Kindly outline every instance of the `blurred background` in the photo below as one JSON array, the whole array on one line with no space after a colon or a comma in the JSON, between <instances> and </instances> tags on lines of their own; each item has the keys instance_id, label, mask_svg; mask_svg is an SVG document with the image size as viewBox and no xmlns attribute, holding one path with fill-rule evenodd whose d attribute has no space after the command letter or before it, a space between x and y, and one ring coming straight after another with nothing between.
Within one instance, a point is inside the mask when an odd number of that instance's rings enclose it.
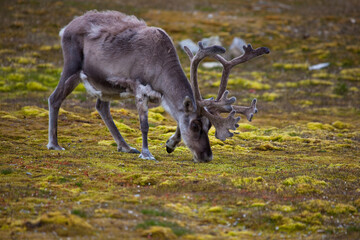
<instances>
[{"instance_id":1,"label":"blurred background","mask_svg":"<svg viewBox=\"0 0 360 240\"><path fill-rule=\"evenodd\" d=\"M152 1L132 0L112 1L108 0L96 1L65 1L25 0L7 1L1 0L0 63L0 86L1 100L5 102L18 102L21 106L27 102L18 100L25 97L28 101L33 101L46 108L46 98L57 85L63 63L59 35L59 30L74 18L89 10L115 10L134 15L146 21L148 25L161 27L171 36L176 46L185 72L189 74L189 60L178 44L185 39L196 42L206 38L215 39L229 50L235 38L241 39L241 43L251 43L254 48L265 46L271 48L271 54L262 57L234 68L229 83L230 93L236 96L241 103L248 104L253 97L259 98L259 111L273 113L307 111L314 113L333 110L338 107L352 111L359 108L360 69L359 64L360 47L359 43L360 31L359 16L360 2L355 0L339 1L335 0L325 1L295 0L265 1L233 0L224 1L216 0L184 1ZM221 69L200 67L200 84L203 95L208 96L216 94L220 77ZM86 106L88 102L84 87L79 86L71 97L74 103ZM112 103L122 105L131 103L126 101L121 103Z\"/></svg>"}]
</instances>

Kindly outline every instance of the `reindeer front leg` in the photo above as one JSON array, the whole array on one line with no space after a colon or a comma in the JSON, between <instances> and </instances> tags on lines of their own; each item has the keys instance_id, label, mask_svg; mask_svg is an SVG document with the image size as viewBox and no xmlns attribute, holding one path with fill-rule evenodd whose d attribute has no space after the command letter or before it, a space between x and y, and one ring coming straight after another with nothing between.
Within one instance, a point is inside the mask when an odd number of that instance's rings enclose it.
<instances>
[{"instance_id":1,"label":"reindeer front leg","mask_svg":"<svg viewBox=\"0 0 360 240\"><path fill-rule=\"evenodd\" d=\"M181 140L181 135L179 126L177 126L176 132L167 140L166 145L166 149L168 153L172 153L180 142Z\"/></svg>"},{"instance_id":2,"label":"reindeer front leg","mask_svg":"<svg viewBox=\"0 0 360 240\"><path fill-rule=\"evenodd\" d=\"M108 128L116 143L117 143L117 147L119 152L134 153L141 153L136 149L134 148L129 146L124 139L117 128L114 122L110 112L110 102L102 101L101 99L97 99L96 108L104 122Z\"/></svg>"},{"instance_id":3,"label":"reindeer front leg","mask_svg":"<svg viewBox=\"0 0 360 240\"><path fill-rule=\"evenodd\" d=\"M143 85L139 85L139 86L136 90L136 104L139 116L141 132L142 132L142 150L140 156L139 154L139 158L151 160L156 160L150 152L148 148L148 133L149 129L148 118L148 105L149 97L144 90L144 89Z\"/></svg>"}]
</instances>

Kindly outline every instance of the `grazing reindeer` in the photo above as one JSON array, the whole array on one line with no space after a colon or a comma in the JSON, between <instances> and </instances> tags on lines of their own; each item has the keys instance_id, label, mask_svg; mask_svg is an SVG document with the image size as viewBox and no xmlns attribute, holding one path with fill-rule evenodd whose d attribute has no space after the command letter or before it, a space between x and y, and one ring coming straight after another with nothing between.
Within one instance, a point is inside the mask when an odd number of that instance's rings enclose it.
<instances>
[{"instance_id":1,"label":"grazing reindeer","mask_svg":"<svg viewBox=\"0 0 360 240\"><path fill-rule=\"evenodd\" d=\"M212 160L212 153L209 142L208 132L212 124L216 129L216 137L222 140L232 136L228 129L236 129L239 118L234 117L235 112L245 114L249 121L257 111L255 98L250 107L232 106L236 98L226 98L229 92L225 91L230 69L237 64L244 62L252 58L270 52L267 48L252 49L250 45L246 48L243 56L228 62L218 54L226 52L224 48L217 46L204 48L200 42L200 50L195 56L187 49L187 53L191 59L191 85L186 77L182 69L172 41L168 35L161 29L147 26L146 23L133 16L128 16L115 11L107 11L103 12L91 11L81 16L76 18L60 31L64 61L64 68L58 86L49 98L49 138L48 149L63 150L58 144L57 137L57 129L58 113L62 102L75 88L82 81L85 87L90 94L97 97L96 108L116 142L119 151L130 153L140 153L138 150L129 146L121 135L113 121L110 111L110 100L125 97L130 94L134 95L139 117L143 141L140 157L144 159L155 159L148 149L148 102L161 103L166 111L177 121L178 125L175 133L166 143L167 152L171 153L182 139L192 152L196 162L207 162ZM199 62L207 56L213 57L223 64L224 70L218 98L202 100L197 83L197 69ZM225 119L219 115L223 112L230 112L229 116Z\"/></svg>"}]
</instances>

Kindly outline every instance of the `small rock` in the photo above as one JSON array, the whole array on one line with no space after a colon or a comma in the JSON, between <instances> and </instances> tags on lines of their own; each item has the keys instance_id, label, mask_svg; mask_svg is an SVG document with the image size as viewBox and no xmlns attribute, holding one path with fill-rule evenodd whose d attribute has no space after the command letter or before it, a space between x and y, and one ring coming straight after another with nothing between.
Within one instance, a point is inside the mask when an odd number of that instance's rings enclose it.
<instances>
[{"instance_id":1,"label":"small rock","mask_svg":"<svg viewBox=\"0 0 360 240\"><path fill-rule=\"evenodd\" d=\"M231 45L229 49L229 53L231 57L235 57L240 56L244 54L244 51L243 46L245 46L247 45L245 41L243 39L236 37L233 40Z\"/></svg>"},{"instance_id":2,"label":"small rock","mask_svg":"<svg viewBox=\"0 0 360 240\"><path fill-rule=\"evenodd\" d=\"M205 62L201 65L205 68L210 69L220 67L222 67L222 64L218 62Z\"/></svg>"},{"instance_id":3,"label":"small rock","mask_svg":"<svg viewBox=\"0 0 360 240\"><path fill-rule=\"evenodd\" d=\"M179 44L182 50L183 48L183 51L185 46L189 48L189 49L194 55L199 49L198 45L194 43L191 39L187 39L180 41Z\"/></svg>"},{"instance_id":4,"label":"small rock","mask_svg":"<svg viewBox=\"0 0 360 240\"><path fill-rule=\"evenodd\" d=\"M308 69L311 71L312 70L319 70L327 67L331 64L327 62L328 63L322 63L310 66L309 67Z\"/></svg>"},{"instance_id":5,"label":"small rock","mask_svg":"<svg viewBox=\"0 0 360 240\"><path fill-rule=\"evenodd\" d=\"M222 44L220 40L219 36L213 36L208 38L204 38L200 41L202 41L204 47L214 46L215 45L222 46Z\"/></svg>"}]
</instances>

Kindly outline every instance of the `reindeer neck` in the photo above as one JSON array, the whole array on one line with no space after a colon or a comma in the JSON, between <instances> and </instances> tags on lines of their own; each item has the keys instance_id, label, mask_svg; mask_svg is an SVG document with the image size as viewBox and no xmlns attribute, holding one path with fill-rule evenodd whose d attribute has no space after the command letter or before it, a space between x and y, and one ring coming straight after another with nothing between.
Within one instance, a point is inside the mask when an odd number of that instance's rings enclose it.
<instances>
[{"instance_id":1,"label":"reindeer neck","mask_svg":"<svg viewBox=\"0 0 360 240\"><path fill-rule=\"evenodd\" d=\"M161 29L157 29L159 40L156 44L160 44L157 49L161 58L157 58L161 66L161 71L157 79L152 83L157 86L152 86L160 90L163 96L162 103L166 111L170 113L174 119L178 121L180 117L184 114L184 109L183 102L186 96L187 96L193 101L193 105L196 106L196 104L192 88L181 66L176 50L172 41L168 35Z\"/></svg>"},{"instance_id":2,"label":"reindeer neck","mask_svg":"<svg viewBox=\"0 0 360 240\"><path fill-rule=\"evenodd\" d=\"M181 68L179 69L170 71L162 75L161 84L162 91L161 91L163 95L162 100L162 104L165 110L177 121L178 121L180 117L184 114L184 106L183 104L185 97L189 97L193 102L194 106L196 106L195 100L191 86L189 82Z\"/></svg>"}]
</instances>

